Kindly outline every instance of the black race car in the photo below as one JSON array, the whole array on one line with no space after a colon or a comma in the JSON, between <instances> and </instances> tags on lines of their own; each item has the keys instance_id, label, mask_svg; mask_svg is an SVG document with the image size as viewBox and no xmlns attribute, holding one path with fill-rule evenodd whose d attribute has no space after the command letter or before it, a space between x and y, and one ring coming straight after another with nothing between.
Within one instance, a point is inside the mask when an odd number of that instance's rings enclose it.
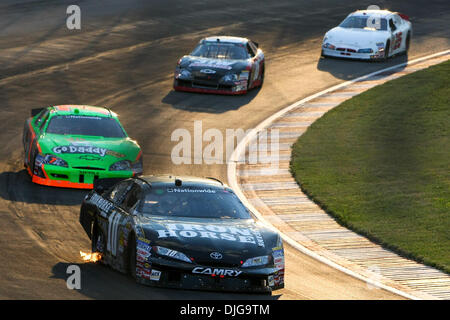
<instances>
[{"instance_id":1,"label":"black race car","mask_svg":"<svg viewBox=\"0 0 450 320\"><path fill-rule=\"evenodd\" d=\"M202 39L192 53L181 58L178 63L175 71L174 82L174 89L178 91L183 91L227 94L245 94L248 90L262 85L264 80L265 60L263 51L258 48L258 44L246 38L223 36L211 37Z\"/></svg>"},{"instance_id":2,"label":"black race car","mask_svg":"<svg viewBox=\"0 0 450 320\"><path fill-rule=\"evenodd\" d=\"M146 176L123 180L108 188L112 179L97 180L94 190L87 195L81 206L80 222L92 242L92 252L98 253L102 257L100 261L121 272L128 273L140 283L150 285L176 288L255 292L270 292L284 287L284 253L282 241L279 235L260 225L231 189L217 180L209 178L158 176Z\"/></svg>"}]
</instances>

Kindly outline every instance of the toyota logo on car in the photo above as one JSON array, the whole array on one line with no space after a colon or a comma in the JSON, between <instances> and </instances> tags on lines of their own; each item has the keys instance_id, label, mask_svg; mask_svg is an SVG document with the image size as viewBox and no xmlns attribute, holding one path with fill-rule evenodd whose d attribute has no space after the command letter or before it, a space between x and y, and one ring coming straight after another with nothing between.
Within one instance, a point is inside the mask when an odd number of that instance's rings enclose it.
<instances>
[{"instance_id":1,"label":"toyota logo on car","mask_svg":"<svg viewBox=\"0 0 450 320\"><path fill-rule=\"evenodd\" d=\"M223 257L221 253L217 252L212 252L210 255L211 258L217 260L223 259L221 258Z\"/></svg>"}]
</instances>

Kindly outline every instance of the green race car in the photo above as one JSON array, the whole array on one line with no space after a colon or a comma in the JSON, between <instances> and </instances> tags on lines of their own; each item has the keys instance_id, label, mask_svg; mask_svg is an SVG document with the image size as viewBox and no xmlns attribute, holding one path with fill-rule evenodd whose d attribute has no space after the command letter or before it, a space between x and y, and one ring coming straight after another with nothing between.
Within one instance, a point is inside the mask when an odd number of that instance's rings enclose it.
<instances>
[{"instance_id":1,"label":"green race car","mask_svg":"<svg viewBox=\"0 0 450 320\"><path fill-rule=\"evenodd\" d=\"M32 117L25 122L23 134L24 158L24 164L34 183L51 186L88 189L92 189L95 180L105 178L127 178L140 175L143 171L143 162L141 149L137 142L129 138L119 121L117 114L104 107L69 105L62 105L32 110Z\"/></svg>"}]
</instances>

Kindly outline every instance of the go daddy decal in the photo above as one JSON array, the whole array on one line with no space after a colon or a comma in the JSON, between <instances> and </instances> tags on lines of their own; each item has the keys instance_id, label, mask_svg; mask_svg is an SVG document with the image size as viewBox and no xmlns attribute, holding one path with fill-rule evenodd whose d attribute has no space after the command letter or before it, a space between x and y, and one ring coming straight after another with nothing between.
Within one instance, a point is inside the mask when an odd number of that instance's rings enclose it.
<instances>
[{"instance_id":1,"label":"go daddy decal","mask_svg":"<svg viewBox=\"0 0 450 320\"><path fill-rule=\"evenodd\" d=\"M52 151L56 154L90 154L97 155L103 157L106 155L111 155L117 157L125 157L125 155L119 153L112 150L109 150L105 148L97 147L86 145L68 145L66 146L57 146L52 149Z\"/></svg>"},{"instance_id":2,"label":"go daddy decal","mask_svg":"<svg viewBox=\"0 0 450 320\"><path fill-rule=\"evenodd\" d=\"M201 238L218 239L237 242L254 244L261 247L265 247L264 241L259 231L255 229L245 228L241 228L230 226L207 225L177 223L175 224L164 224L165 229L156 230L158 234L158 238L180 237L189 238Z\"/></svg>"}]
</instances>

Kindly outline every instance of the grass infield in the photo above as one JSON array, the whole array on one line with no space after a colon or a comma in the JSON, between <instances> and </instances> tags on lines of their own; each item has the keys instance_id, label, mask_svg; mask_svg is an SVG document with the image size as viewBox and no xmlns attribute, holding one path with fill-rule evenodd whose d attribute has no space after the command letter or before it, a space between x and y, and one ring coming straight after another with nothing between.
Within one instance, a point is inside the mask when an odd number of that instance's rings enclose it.
<instances>
[{"instance_id":1,"label":"grass infield","mask_svg":"<svg viewBox=\"0 0 450 320\"><path fill-rule=\"evenodd\" d=\"M450 61L443 63L389 82L371 89L346 101L317 120L294 145L290 167L293 175L305 193L341 224L402 255L450 273Z\"/></svg>"}]
</instances>

